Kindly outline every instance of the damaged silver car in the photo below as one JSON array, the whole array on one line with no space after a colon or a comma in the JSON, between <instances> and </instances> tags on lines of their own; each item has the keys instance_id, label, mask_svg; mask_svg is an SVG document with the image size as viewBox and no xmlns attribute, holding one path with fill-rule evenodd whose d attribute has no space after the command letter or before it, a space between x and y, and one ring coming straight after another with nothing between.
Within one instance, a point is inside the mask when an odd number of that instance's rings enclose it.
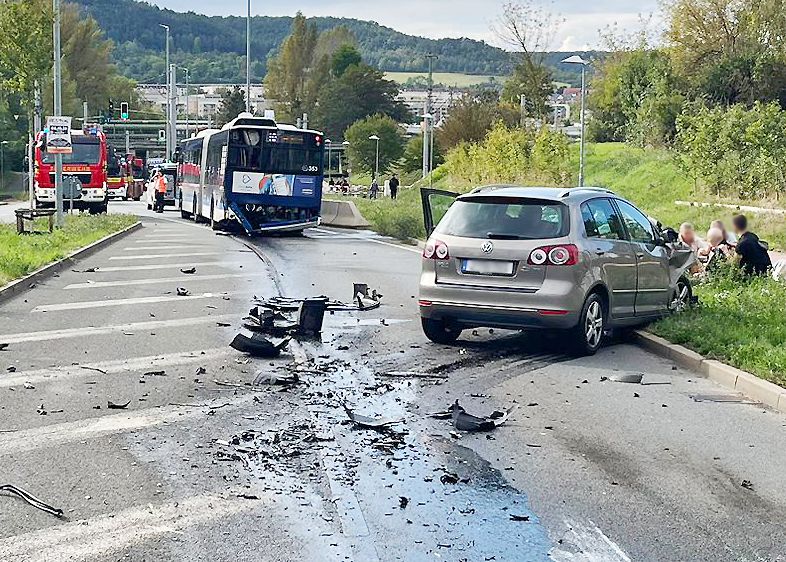
<instances>
[{"instance_id":1,"label":"damaged silver car","mask_svg":"<svg viewBox=\"0 0 786 562\"><path fill-rule=\"evenodd\" d=\"M563 329L570 335L570 345L580 354L595 354L609 329L638 326L687 307L693 296L686 272L694 261L693 253L676 245L673 231L666 232L629 202L610 191L598 188L537 188L496 185L478 188L464 195L426 188L421 192L428 239L423 252L419 304L424 334L432 341L445 344L454 342L465 328L486 327L514 329Z\"/></svg>"}]
</instances>

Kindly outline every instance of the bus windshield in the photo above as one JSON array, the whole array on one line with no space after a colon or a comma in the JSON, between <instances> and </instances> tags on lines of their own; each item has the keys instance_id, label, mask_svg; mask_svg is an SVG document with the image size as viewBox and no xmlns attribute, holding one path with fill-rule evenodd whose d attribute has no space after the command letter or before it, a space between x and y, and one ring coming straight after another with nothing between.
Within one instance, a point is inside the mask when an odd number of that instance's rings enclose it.
<instances>
[{"instance_id":1,"label":"bus windshield","mask_svg":"<svg viewBox=\"0 0 786 562\"><path fill-rule=\"evenodd\" d=\"M74 142L72 146L72 154L62 154L64 164L98 164L100 156L100 144L96 143L78 143ZM54 162L54 155L50 154L42 147L41 152L42 162L46 164L50 164Z\"/></svg>"},{"instance_id":2,"label":"bus windshield","mask_svg":"<svg viewBox=\"0 0 786 562\"><path fill-rule=\"evenodd\" d=\"M323 150L317 141L317 136L313 133L294 131L280 131L261 129L239 129L231 131L228 152L228 165L238 170L271 174L320 176L323 171Z\"/></svg>"}]
</instances>

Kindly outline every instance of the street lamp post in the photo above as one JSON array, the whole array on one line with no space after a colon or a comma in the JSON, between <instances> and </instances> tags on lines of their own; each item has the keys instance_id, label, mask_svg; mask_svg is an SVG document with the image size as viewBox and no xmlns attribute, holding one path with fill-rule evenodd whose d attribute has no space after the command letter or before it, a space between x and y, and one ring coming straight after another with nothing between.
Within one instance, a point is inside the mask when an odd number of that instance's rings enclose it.
<instances>
[{"instance_id":1,"label":"street lamp post","mask_svg":"<svg viewBox=\"0 0 786 562\"><path fill-rule=\"evenodd\" d=\"M53 26L53 44L54 58L53 73L54 83L53 102L54 116L58 117L62 116L61 68L61 19L60 0L53 0L54 21ZM58 153L54 155L55 165L55 222L58 228L64 227L63 202L63 155Z\"/></svg>"},{"instance_id":2,"label":"street lamp post","mask_svg":"<svg viewBox=\"0 0 786 562\"><path fill-rule=\"evenodd\" d=\"M328 153L328 161L327 165L328 179L332 179L331 169L332 143L331 139L325 139L325 144L327 145Z\"/></svg>"},{"instance_id":3,"label":"street lamp post","mask_svg":"<svg viewBox=\"0 0 786 562\"><path fill-rule=\"evenodd\" d=\"M377 135L373 135L369 137L369 140L372 140L376 142L376 150L375 171L374 177L379 183L379 145L380 137Z\"/></svg>"},{"instance_id":4,"label":"street lamp post","mask_svg":"<svg viewBox=\"0 0 786 562\"><path fill-rule=\"evenodd\" d=\"M167 83L167 104L166 119L167 123L166 130L166 152L168 156L171 152L172 148L172 139L170 139L170 124L172 119L171 112L171 104L172 94L171 90L172 86L170 82L170 29L169 25L163 24L158 24L162 28L166 30L166 63L165 72Z\"/></svg>"},{"instance_id":5,"label":"street lamp post","mask_svg":"<svg viewBox=\"0 0 786 562\"><path fill-rule=\"evenodd\" d=\"M344 157L346 157L348 148L350 146L350 142L345 140L342 144L343 148L343 153ZM342 159L341 154L340 152L339 159L339 174L343 176L343 157Z\"/></svg>"},{"instance_id":6,"label":"street lamp post","mask_svg":"<svg viewBox=\"0 0 786 562\"><path fill-rule=\"evenodd\" d=\"M8 143L8 141L4 140L0 144L0 192L4 191L5 182L4 175L4 151L5 147Z\"/></svg>"},{"instance_id":7,"label":"street lamp post","mask_svg":"<svg viewBox=\"0 0 786 562\"><path fill-rule=\"evenodd\" d=\"M190 110L189 103L189 81L190 73L188 68L183 68L184 72L185 70L186 78L185 105L186 110L185 129L185 138L188 139L189 137L189 114Z\"/></svg>"},{"instance_id":8,"label":"street lamp post","mask_svg":"<svg viewBox=\"0 0 786 562\"><path fill-rule=\"evenodd\" d=\"M581 64L581 96L580 119L580 158L579 179L578 184L580 188L584 185L585 140L585 114L586 92L586 68L590 62L585 60L580 56L576 54L561 61L562 63L573 64Z\"/></svg>"},{"instance_id":9,"label":"street lamp post","mask_svg":"<svg viewBox=\"0 0 786 562\"><path fill-rule=\"evenodd\" d=\"M247 10L246 33L246 108L246 112L251 113L251 100L250 102L251 93L250 89L251 81L250 76L251 72L250 49L250 35L251 13L251 0L247 0Z\"/></svg>"}]
</instances>

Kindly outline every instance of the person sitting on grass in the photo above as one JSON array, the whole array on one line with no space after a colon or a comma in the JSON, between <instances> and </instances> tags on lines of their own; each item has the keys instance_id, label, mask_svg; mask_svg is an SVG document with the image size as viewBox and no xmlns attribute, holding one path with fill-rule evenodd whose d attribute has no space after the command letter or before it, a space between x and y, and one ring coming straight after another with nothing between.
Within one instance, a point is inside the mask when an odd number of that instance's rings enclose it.
<instances>
[{"instance_id":1,"label":"person sitting on grass","mask_svg":"<svg viewBox=\"0 0 786 562\"><path fill-rule=\"evenodd\" d=\"M708 247L707 252L707 262L705 267L705 271L710 271L717 268L720 264L725 262L733 255L733 251L727 243L722 230L716 227L708 229L707 238Z\"/></svg>"},{"instance_id":2,"label":"person sitting on grass","mask_svg":"<svg viewBox=\"0 0 786 562\"><path fill-rule=\"evenodd\" d=\"M733 233L726 230L724 223L720 220L713 220L710 226L712 228L716 228L720 229L723 234L723 238L726 245L732 248L736 245L738 241L737 236Z\"/></svg>"},{"instance_id":3,"label":"person sitting on grass","mask_svg":"<svg viewBox=\"0 0 786 562\"><path fill-rule=\"evenodd\" d=\"M695 230L692 224L685 222L680 226L679 231L678 241L685 246L689 247L697 256L701 256L702 251L706 257L706 251L708 247L707 243L695 234Z\"/></svg>"},{"instance_id":4,"label":"person sitting on grass","mask_svg":"<svg viewBox=\"0 0 786 562\"><path fill-rule=\"evenodd\" d=\"M766 275L772 266L771 260L766 247L759 239L757 235L748 231L748 222L746 216L740 214L733 217L733 225L738 237L738 242L735 250L738 257L738 264L745 274L750 275Z\"/></svg>"}]
</instances>

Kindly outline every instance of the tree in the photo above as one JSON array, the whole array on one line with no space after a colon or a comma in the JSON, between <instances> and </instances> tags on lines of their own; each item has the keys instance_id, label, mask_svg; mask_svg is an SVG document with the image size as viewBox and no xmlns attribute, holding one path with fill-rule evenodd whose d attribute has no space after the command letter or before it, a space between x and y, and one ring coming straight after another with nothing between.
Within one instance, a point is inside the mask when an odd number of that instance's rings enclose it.
<instances>
[{"instance_id":1,"label":"tree","mask_svg":"<svg viewBox=\"0 0 786 562\"><path fill-rule=\"evenodd\" d=\"M536 117L543 118L547 112L546 102L548 94L552 91L551 80L551 72L544 63L545 55L562 21L556 18L552 13L536 4L534 0L524 0L520 2L509 2L503 5L503 11L496 24L496 32L499 37L518 51L519 61L514 70L513 77L507 82L503 95L505 100L518 102L521 95L525 96L527 109Z\"/></svg>"},{"instance_id":2,"label":"tree","mask_svg":"<svg viewBox=\"0 0 786 562\"><path fill-rule=\"evenodd\" d=\"M361 54L353 44L342 44L332 56L331 65L331 72L334 77L340 77L352 66L359 66L362 62Z\"/></svg>"},{"instance_id":3,"label":"tree","mask_svg":"<svg viewBox=\"0 0 786 562\"><path fill-rule=\"evenodd\" d=\"M329 137L342 138L348 127L355 122L375 114L385 115L399 122L409 120L409 110L404 104L397 100L398 86L393 82L385 79L383 72L364 64L349 66L341 75L333 79L320 93L316 110L316 121Z\"/></svg>"},{"instance_id":4,"label":"tree","mask_svg":"<svg viewBox=\"0 0 786 562\"><path fill-rule=\"evenodd\" d=\"M437 133L440 146L447 150L465 142L473 143L482 141L495 123L501 121L508 125L515 125L519 120L519 112L517 108L498 103L498 97L492 92L478 92L474 95L467 95L454 102L449 111L447 118Z\"/></svg>"},{"instance_id":5,"label":"tree","mask_svg":"<svg viewBox=\"0 0 786 562\"><path fill-rule=\"evenodd\" d=\"M413 137L406 143L403 155L399 167L402 172L410 173L422 170L423 154L423 135L418 135ZM437 138L435 138L433 156L433 164L435 169L444 162L444 157Z\"/></svg>"},{"instance_id":6,"label":"tree","mask_svg":"<svg viewBox=\"0 0 786 562\"><path fill-rule=\"evenodd\" d=\"M385 173L397 161L402 157L404 150L404 143L400 129L396 121L387 115L377 114L356 122L349 127L346 132L346 138L349 142L348 151L349 160L354 170L373 174L376 166L376 152L377 142L368 138L375 135L379 137L379 173Z\"/></svg>"},{"instance_id":7,"label":"tree","mask_svg":"<svg viewBox=\"0 0 786 562\"><path fill-rule=\"evenodd\" d=\"M314 58L318 37L316 26L308 23L302 13L298 12L293 21L291 33L284 41L278 54L269 61L265 85L267 94L275 103L276 112L287 120L293 121L312 109L309 100L316 98L312 90L319 85L308 81L315 62Z\"/></svg>"},{"instance_id":8,"label":"tree","mask_svg":"<svg viewBox=\"0 0 786 562\"><path fill-rule=\"evenodd\" d=\"M221 93L220 104L217 111L216 117L217 125L221 126L234 119L241 113L246 110L246 100L244 91L237 85L232 90L226 89Z\"/></svg>"}]
</instances>

